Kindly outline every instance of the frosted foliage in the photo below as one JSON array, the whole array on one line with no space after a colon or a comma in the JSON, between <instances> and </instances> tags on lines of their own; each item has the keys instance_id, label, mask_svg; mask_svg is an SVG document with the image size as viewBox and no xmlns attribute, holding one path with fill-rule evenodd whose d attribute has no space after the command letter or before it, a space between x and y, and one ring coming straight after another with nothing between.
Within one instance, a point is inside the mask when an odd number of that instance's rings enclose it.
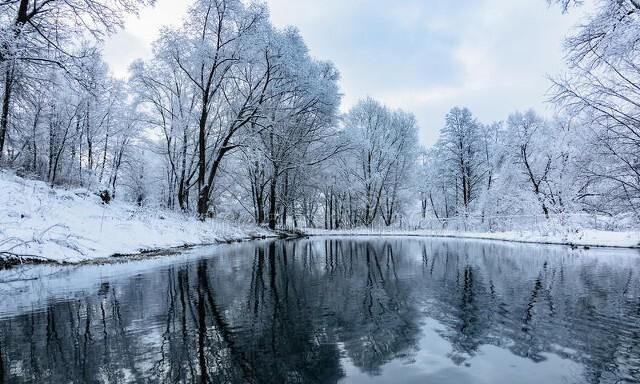
<instances>
[{"instance_id":1,"label":"frosted foliage","mask_svg":"<svg viewBox=\"0 0 640 384\"><path fill-rule=\"evenodd\" d=\"M579 125L583 136L589 139L581 144L592 156L582 156L581 172L585 185L581 192L588 204L603 211L619 213L632 212L638 218L640 213L640 109L636 101L640 95L638 67L640 63L638 44L640 40L640 3L634 0L602 0L597 2L596 12L574 34L566 40L569 68L565 74L554 79L554 100L563 111L574 120L574 125Z\"/></svg>"}]
</instances>

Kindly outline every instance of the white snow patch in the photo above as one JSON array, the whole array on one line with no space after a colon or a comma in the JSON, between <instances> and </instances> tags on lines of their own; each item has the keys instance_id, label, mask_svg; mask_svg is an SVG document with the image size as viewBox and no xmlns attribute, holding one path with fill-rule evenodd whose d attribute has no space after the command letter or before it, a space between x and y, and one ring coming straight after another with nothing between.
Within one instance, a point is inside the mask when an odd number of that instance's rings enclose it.
<instances>
[{"instance_id":1,"label":"white snow patch","mask_svg":"<svg viewBox=\"0 0 640 384\"><path fill-rule=\"evenodd\" d=\"M98 196L83 189L72 189L52 188L44 182L21 178L9 171L0 171L0 252L6 252L59 262L75 263L109 257L115 254L123 254L188 245L207 244L225 241L274 236L273 232L257 226L236 224L218 220L209 220L202 222L193 217L176 212L158 209L148 209L117 200L104 205Z\"/></svg>"},{"instance_id":2,"label":"white snow patch","mask_svg":"<svg viewBox=\"0 0 640 384\"><path fill-rule=\"evenodd\" d=\"M579 230L560 228L550 232L520 231L496 232L477 232L422 230L402 230L382 228L372 228L337 230L311 229L302 229L305 234L322 236L329 235L358 235L381 236L410 236L443 237L511 241L529 243L568 245L594 247L611 247L640 248L640 231L628 231L620 232L586 229Z\"/></svg>"}]
</instances>

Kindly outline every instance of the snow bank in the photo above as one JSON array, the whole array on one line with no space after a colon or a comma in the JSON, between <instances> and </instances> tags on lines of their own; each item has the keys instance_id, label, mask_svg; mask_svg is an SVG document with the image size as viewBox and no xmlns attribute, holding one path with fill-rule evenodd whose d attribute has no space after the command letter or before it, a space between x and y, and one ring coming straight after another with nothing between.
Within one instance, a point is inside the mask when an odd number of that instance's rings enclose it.
<instances>
[{"instance_id":1,"label":"snow bank","mask_svg":"<svg viewBox=\"0 0 640 384\"><path fill-rule=\"evenodd\" d=\"M51 261L74 263L99 259L118 254L136 253L143 251L198 244L210 244L218 242L275 236L271 231L255 226L247 226L212 220L201 222L193 217L188 217L176 212L146 209L117 200L108 205L102 204L99 197L82 189L71 189L51 188L44 182L21 178L10 172L2 171L0 175L0 251L25 256L25 260L43 258Z\"/></svg>"},{"instance_id":2,"label":"snow bank","mask_svg":"<svg viewBox=\"0 0 640 384\"><path fill-rule=\"evenodd\" d=\"M313 229L304 229L303 232L308 235L359 235L380 236L382 235L440 237L479 239L523 242L528 243L553 244L598 247L611 247L640 248L640 231L617 232L597 230L566 230L561 228L545 233L540 233L532 231L482 232L437 231L429 230L397 230L382 228L368 229L333 230Z\"/></svg>"},{"instance_id":3,"label":"snow bank","mask_svg":"<svg viewBox=\"0 0 640 384\"><path fill-rule=\"evenodd\" d=\"M257 226L232 224L223 221L209 220L205 222L171 211L142 208L117 200L108 205L102 204L99 197L82 189L51 188L44 182L21 178L10 172L0 171L0 263L5 256L2 252L21 255L28 259L44 259L56 262L76 263L101 259L117 254L132 254L147 250L155 250L190 245L196 245L275 236L273 232ZM304 233L311 235L396 235L454 237L503 240L555 244L569 244L587 246L640 247L640 232L613 232L592 230L572 231L559 230L545 234L523 231L490 233L441 231L387 231L383 229L333 230L304 229Z\"/></svg>"}]
</instances>

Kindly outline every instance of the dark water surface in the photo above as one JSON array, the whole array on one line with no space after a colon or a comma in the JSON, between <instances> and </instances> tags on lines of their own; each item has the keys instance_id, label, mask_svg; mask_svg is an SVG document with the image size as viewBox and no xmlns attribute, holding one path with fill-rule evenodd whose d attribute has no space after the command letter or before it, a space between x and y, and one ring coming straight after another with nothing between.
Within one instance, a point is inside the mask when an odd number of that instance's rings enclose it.
<instances>
[{"instance_id":1,"label":"dark water surface","mask_svg":"<svg viewBox=\"0 0 640 384\"><path fill-rule=\"evenodd\" d=\"M75 267L29 267L0 273L0 381L47 383L193 382L206 383L545 383L640 383L640 254L631 250L572 250L568 248L473 241L402 238L321 239L248 243L191 251L184 255L111 265Z\"/></svg>"}]
</instances>

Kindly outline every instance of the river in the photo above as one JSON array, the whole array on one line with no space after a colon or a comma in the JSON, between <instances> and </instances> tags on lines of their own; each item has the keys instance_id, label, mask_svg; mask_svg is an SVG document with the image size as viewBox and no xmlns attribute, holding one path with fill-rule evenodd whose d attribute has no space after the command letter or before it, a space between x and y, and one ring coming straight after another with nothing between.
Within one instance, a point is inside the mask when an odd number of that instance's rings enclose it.
<instances>
[{"instance_id":1,"label":"river","mask_svg":"<svg viewBox=\"0 0 640 384\"><path fill-rule=\"evenodd\" d=\"M608 249L571 249L567 247L470 240L393 237L336 237L252 242L194 249L178 255L100 265L72 266L26 266L0 272L0 383L115 383L138 382L163 383L525 383L640 383L640 253L636 250Z\"/></svg>"}]
</instances>

